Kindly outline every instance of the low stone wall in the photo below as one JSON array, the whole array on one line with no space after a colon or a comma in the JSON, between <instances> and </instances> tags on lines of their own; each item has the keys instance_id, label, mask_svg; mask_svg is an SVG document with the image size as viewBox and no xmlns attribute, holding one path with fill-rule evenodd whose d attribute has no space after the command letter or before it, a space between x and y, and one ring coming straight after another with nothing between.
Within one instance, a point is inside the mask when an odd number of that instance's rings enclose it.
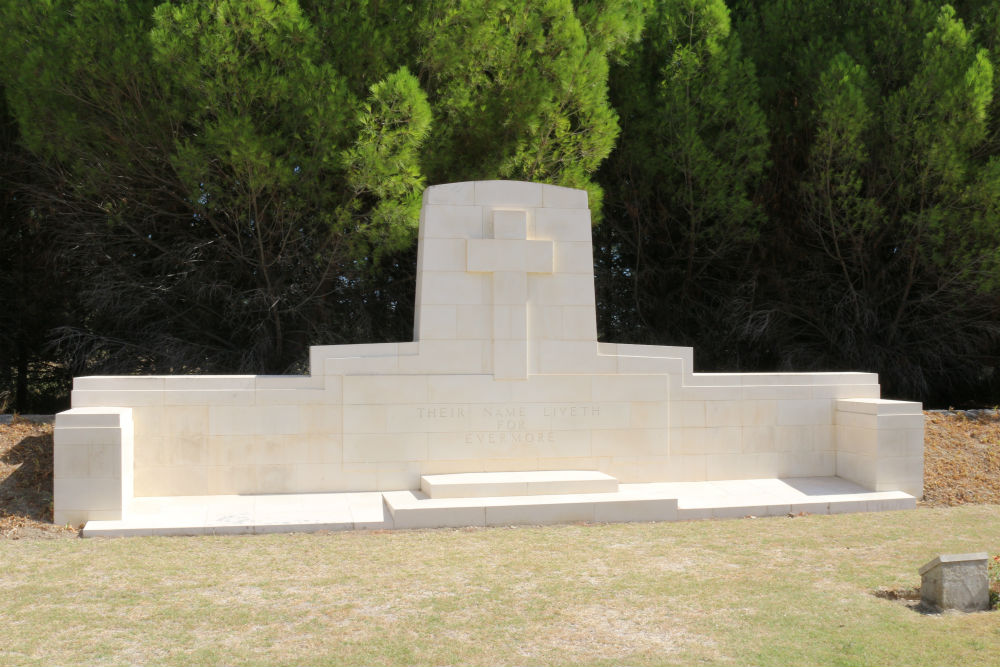
<instances>
[{"instance_id":1,"label":"low stone wall","mask_svg":"<svg viewBox=\"0 0 1000 667\"><path fill-rule=\"evenodd\" d=\"M97 408L115 402L131 409L134 422L135 496L400 490L418 488L421 475L460 472L584 469L605 471L623 482L690 481L836 475L840 466L849 478L864 484L867 478L848 471L840 457L861 454L860 444L836 421L841 397L878 396L878 387L873 374L684 374L677 359L678 373L532 376L524 382L504 382L487 375L402 375L331 375L312 377L207 377L77 378L73 405ZM874 465L876 454L865 449L867 458L854 467ZM887 420L875 420L867 429L889 428ZM654 367L663 359L648 357Z\"/></svg>"}]
</instances>

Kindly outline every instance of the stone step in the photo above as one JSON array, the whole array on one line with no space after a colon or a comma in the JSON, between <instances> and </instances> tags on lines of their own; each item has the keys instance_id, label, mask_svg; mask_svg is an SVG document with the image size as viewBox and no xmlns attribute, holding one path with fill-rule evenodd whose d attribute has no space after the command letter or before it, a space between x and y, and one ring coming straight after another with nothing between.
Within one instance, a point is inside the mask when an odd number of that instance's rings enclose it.
<instances>
[{"instance_id":1,"label":"stone step","mask_svg":"<svg viewBox=\"0 0 1000 667\"><path fill-rule=\"evenodd\" d=\"M575 470L552 470L546 471L456 473L452 474L425 475L421 477L421 489L430 499L500 497L576 494L613 493L619 491L617 478L597 471Z\"/></svg>"},{"instance_id":2,"label":"stone step","mask_svg":"<svg viewBox=\"0 0 1000 667\"><path fill-rule=\"evenodd\" d=\"M591 523L677 520L677 497L643 497L617 492L604 493L493 497L431 498L418 491L382 492L395 528L424 528L447 527L525 525L583 522Z\"/></svg>"},{"instance_id":3,"label":"stone step","mask_svg":"<svg viewBox=\"0 0 1000 667\"><path fill-rule=\"evenodd\" d=\"M708 519L901 510L914 509L917 499L900 491L874 492L837 477L819 478L769 479L632 484L620 484L618 492L606 493L476 498L428 498L422 491L402 491L241 496L184 496L135 498L129 501L122 520L92 520L86 523L82 536L193 535L376 529L547 524L569 522L612 522Z\"/></svg>"}]
</instances>

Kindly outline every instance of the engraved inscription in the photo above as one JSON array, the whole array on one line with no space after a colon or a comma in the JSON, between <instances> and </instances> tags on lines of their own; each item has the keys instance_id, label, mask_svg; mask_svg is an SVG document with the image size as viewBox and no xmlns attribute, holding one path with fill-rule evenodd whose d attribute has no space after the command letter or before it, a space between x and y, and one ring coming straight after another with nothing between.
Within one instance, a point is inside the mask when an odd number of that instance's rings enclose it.
<instances>
[{"instance_id":1,"label":"engraved inscription","mask_svg":"<svg viewBox=\"0 0 1000 667\"><path fill-rule=\"evenodd\" d=\"M550 442L555 442L555 431L492 431L490 432L465 432L465 440L466 444L493 444L519 443L532 444Z\"/></svg>"},{"instance_id":2,"label":"engraved inscription","mask_svg":"<svg viewBox=\"0 0 1000 667\"><path fill-rule=\"evenodd\" d=\"M418 417L422 419L464 419L466 415L465 407L460 406L430 406L426 407L417 407Z\"/></svg>"},{"instance_id":3,"label":"engraved inscription","mask_svg":"<svg viewBox=\"0 0 1000 667\"><path fill-rule=\"evenodd\" d=\"M545 406L543 409L545 416L574 417L600 416L600 407L595 405L585 405L581 406Z\"/></svg>"},{"instance_id":4,"label":"engraved inscription","mask_svg":"<svg viewBox=\"0 0 1000 667\"><path fill-rule=\"evenodd\" d=\"M601 417L601 406L596 404L558 405L527 405L506 404L502 405L428 405L415 407L416 415L420 420L438 424L447 423L455 424L455 431L464 431L465 442L469 444L531 444L556 442L559 431L551 428L550 420L556 419L565 424L567 419L580 429L593 427L592 419Z\"/></svg>"}]
</instances>

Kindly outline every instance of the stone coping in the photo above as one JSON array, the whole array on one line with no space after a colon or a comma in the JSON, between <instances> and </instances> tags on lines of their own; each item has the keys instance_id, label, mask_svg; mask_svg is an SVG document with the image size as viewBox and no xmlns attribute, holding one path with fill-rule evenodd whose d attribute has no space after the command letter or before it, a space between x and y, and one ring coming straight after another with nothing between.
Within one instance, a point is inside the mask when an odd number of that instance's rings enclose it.
<instances>
[{"instance_id":1,"label":"stone coping","mask_svg":"<svg viewBox=\"0 0 1000 667\"><path fill-rule=\"evenodd\" d=\"M985 562L988 558L987 552L976 552L978 553L955 554L943 554L936 557L925 564L918 570L921 576L935 567L941 564L960 562L981 561Z\"/></svg>"}]
</instances>

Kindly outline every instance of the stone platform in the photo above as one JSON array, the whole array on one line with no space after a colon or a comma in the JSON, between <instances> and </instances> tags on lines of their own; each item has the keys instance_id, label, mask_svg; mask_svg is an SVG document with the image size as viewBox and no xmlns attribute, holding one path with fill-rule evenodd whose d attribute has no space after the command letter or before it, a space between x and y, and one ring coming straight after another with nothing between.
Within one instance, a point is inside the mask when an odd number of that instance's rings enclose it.
<instances>
[{"instance_id":1,"label":"stone platform","mask_svg":"<svg viewBox=\"0 0 1000 667\"><path fill-rule=\"evenodd\" d=\"M271 495L183 496L135 498L129 503L125 520L92 520L85 524L84 537L121 537L125 536L241 534L477 526L526 525L577 522L610 522L782 516L791 513L823 514L914 509L916 498L899 491L873 492L836 476L803 478L621 484L615 492L455 498L430 498L418 491Z\"/></svg>"}]
</instances>

